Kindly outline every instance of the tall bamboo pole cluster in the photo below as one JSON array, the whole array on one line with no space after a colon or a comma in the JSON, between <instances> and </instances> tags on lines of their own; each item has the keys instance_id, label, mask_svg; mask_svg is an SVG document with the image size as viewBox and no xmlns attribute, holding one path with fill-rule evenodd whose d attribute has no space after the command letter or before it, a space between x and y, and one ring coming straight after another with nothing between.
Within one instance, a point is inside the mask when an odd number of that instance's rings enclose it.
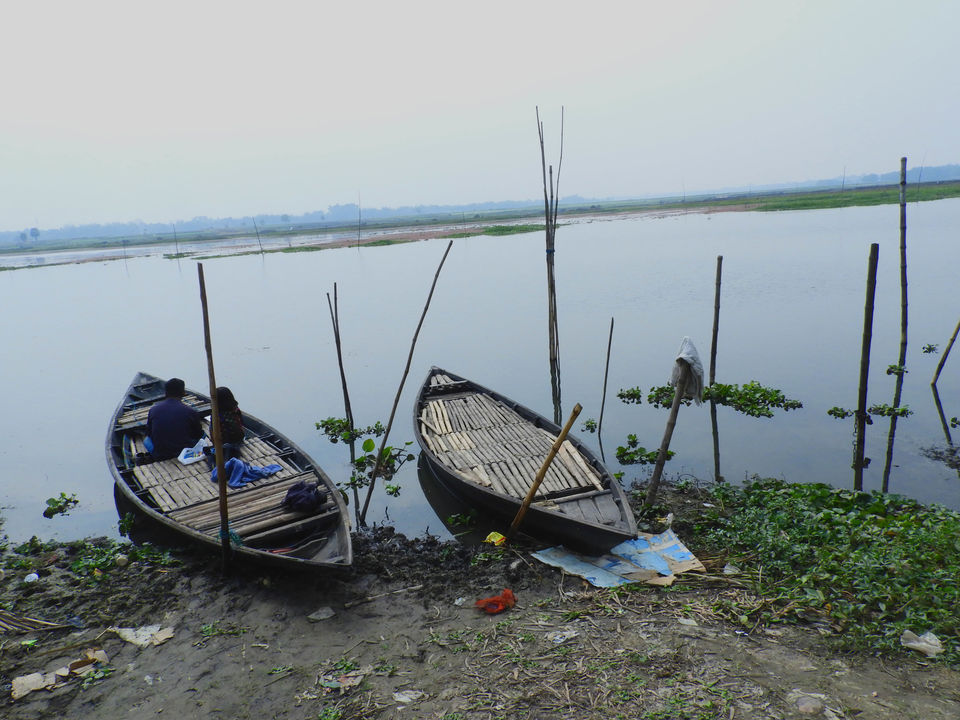
<instances>
[{"instance_id":1,"label":"tall bamboo pole cluster","mask_svg":"<svg viewBox=\"0 0 960 720\"><path fill-rule=\"evenodd\" d=\"M561 122L560 155L555 179L552 165L547 166L545 150L543 126L537 106L536 111L541 158L544 200L548 302L548 341L551 377L551 385L554 408L554 422L560 424L562 413L560 401L560 380L559 347L554 260L559 193L559 183L563 152L563 108L561 108Z\"/></svg>"}]
</instances>

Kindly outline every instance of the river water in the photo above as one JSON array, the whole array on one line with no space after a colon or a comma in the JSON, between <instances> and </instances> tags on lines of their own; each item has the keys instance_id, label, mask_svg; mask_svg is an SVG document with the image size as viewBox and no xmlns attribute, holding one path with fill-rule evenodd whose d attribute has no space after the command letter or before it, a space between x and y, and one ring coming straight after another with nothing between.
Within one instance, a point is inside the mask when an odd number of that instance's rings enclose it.
<instances>
[{"instance_id":1,"label":"river water","mask_svg":"<svg viewBox=\"0 0 960 720\"><path fill-rule=\"evenodd\" d=\"M761 382L803 402L804 408L761 420L718 408L722 474L733 483L754 475L852 487L853 421L830 418L829 407L856 407L868 251L873 241L880 245L869 403L892 403L895 379L884 371L897 360L900 339L899 208L884 206L796 212L645 215L577 221L559 228L555 253L563 420L577 402L584 407L575 430L596 449L599 438L579 430L585 418L599 419L610 321L615 321L601 441L611 470L623 470L626 485L650 471L616 464L612 454L631 432L650 450L659 446L668 413L647 405L625 405L615 397L620 388L665 384L683 336L690 336L708 368L718 254L724 257L716 380L727 383ZM117 536L117 514L103 448L109 418L136 371L184 378L191 388L208 386L196 259L165 259L160 248L148 255L0 272L0 394L0 506L9 539ZM347 377L357 424L387 422L431 282L449 240L427 240L394 246L203 258L218 383L231 386L243 409L269 422L304 448L335 480L347 477L346 447L329 443L315 428L315 421L344 413L327 297L336 283ZM554 414L548 353L546 272L543 234L455 239L416 345L391 435L394 444L412 440L412 406L417 388L432 364L473 379L549 416ZM915 413L898 423L891 491L960 509L959 473L923 454L949 441L928 385L941 354L921 352L928 343L943 351L960 315L956 280L960 257L960 200L942 200L908 207L909 348L903 400ZM397 499L376 492L367 521L392 524L409 535L449 533L425 496L413 461L397 475L403 490ZM712 478L713 443L707 406L680 409L666 477ZM865 489L880 488L889 421L879 419L868 429ZM946 417L960 415L960 358L950 356L938 385ZM80 504L67 516L43 519L45 499L74 493Z\"/></svg>"}]
</instances>

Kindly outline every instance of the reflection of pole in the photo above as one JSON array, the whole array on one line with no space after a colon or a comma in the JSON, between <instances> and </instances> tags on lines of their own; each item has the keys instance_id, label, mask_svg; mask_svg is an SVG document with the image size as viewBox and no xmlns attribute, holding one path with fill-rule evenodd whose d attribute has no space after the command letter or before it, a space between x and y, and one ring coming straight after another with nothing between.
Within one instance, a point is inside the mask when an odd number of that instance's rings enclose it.
<instances>
[{"instance_id":1,"label":"reflection of pole","mask_svg":"<svg viewBox=\"0 0 960 720\"><path fill-rule=\"evenodd\" d=\"M715 373L718 336L722 267L723 256L717 256L717 263L715 289L715 302L709 374L709 385L712 386L715 382ZM716 401L711 396L710 405L710 412L714 449L715 482L722 482L723 478L720 471L719 446Z\"/></svg>"},{"instance_id":2,"label":"reflection of pole","mask_svg":"<svg viewBox=\"0 0 960 720\"><path fill-rule=\"evenodd\" d=\"M252 218L258 240L258 244L261 255L263 252L261 238L257 224L255 218Z\"/></svg>"},{"instance_id":3,"label":"reflection of pole","mask_svg":"<svg viewBox=\"0 0 960 720\"><path fill-rule=\"evenodd\" d=\"M949 424L944 413L938 391L937 386L933 383L931 386L937 410L948 445L952 445L952 438L949 429Z\"/></svg>"},{"instance_id":4,"label":"reflection of pole","mask_svg":"<svg viewBox=\"0 0 960 720\"><path fill-rule=\"evenodd\" d=\"M948 446L948 452L952 452L956 458L956 451L954 448L948 422L942 407L937 387L934 383L931 387L938 413ZM960 479L960 467L954 463L947 462L947 464L955 469Z\"/></svg>"},{"instance_id":5,"label":"reflection of pole","mask_svg":"<svg viewBox=\"0 0 960 720\"><path fill-rule=\"evenodd\" d=\"M552 249L547 249L548 298L548 319L549 353L552 398L554 407L554 423L559 424L562 412L561 401L559 351L555 279L554 270L554 254Z\"/></svg>"},{"instance_id":6,"label":"reflection of pole","mask_svg":"<svg viewBox=\"0 0 960 720\"><path fill-rule=\"evenodd\" d=\"M960 333L960 320L958 323L939 362L931 384L935 386L938 380L943 367L957 337L958 333Z\"/></svg>"},{"instance_id":7,"label":"reflection of pole","mask_svg":"<svg viewBox=\"0 0 960 720\"><path fill-rule=\"evenodd\" d=\"M211 419L217 471L220 518L221 522L220 533L222 549L222 570L225 574L228 569L230 553L229 522L227 499L227 480L224 464L220 424L212 350L207 301L202 263L198 263L198 270L208 371L211 405Z\"/></svg>"},{"instance_id":8,"label":"reflection of pole","mask_svg":"<svg viewBox=\"0 0 960 720\"><path fill-rule=\"evenodd\" d=\"M676 361L680 368L676 385L675 385L673 401L653 473L650 482L644 504L651 507L655 499L676 421L683 391L686 386L691 371L687 362L679 358Z\"/></svg>"},{"instance_id":9,"label":"reflection of pole","mask_svg":"<svg viewBox=\"0 0 960 720\"><path fill-rule=\"evenodd\" d=\"M868 264L867 287L866 291L858 399L858 407L855 417L855 429L856 435L853 467L855 471L854 490L862 492L863 486L864 451L865 443L865 427L867 420L866 412L870 349L872 338L872 328L876 282L876 278L879 244L873 243L870 248Z\"/></svg>"},{"instance_id":10,"label":"reflection of pole","mask_svg":"<svg viewBox=\"0 0 960 720\"><path fill-rule=\"evenodd\" d=\"M907 308L907 267L906 244L906 167L907 157L902 157L901 162L899 202L900 200L900 269L901 291L901 337L896 384L893 404L894 412L890 419L890 425L882 483L882 492L888 492L889 484L889 478L892 462L895 434L898 417L897 413L900 404L906 362L908 317Z\"/></svg>"}]
</instances>

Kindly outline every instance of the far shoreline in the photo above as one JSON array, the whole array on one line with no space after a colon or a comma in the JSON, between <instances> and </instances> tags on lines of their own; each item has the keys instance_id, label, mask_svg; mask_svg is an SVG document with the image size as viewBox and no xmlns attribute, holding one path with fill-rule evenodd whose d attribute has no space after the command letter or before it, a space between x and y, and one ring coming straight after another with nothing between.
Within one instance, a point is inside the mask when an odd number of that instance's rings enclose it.
<instances>
[{"instance_id":1,"label":"far shoreline","mask_svg":"<svg viewBox=\"0 0 960 720\"><path fill-rule=\"evenodd\" d=\"M475 237L483 235L491 228L543 222L539 215L524 215L506 219L474 220L466 224L446 223L427 227L407 224L363 230L351 238L341 229L306 235L297 231L272 234L267 244L253 235L237 235L226 238L182 243L193 248L177 254L166 252L171 249L168 243L149 242L109 248L77 247L69 250L63 249L25 253L0 254L0 272L5 271L131 259L161 254L170 259L192 259L203 260L244 255L318 251L328 249L390 245L433 239ZM757 205L744 203L737 205L714 205L626 210L611 212L573 212L563 215L559 224L612 221L630 217L651 217L657 219L679 215L753 211ZM4 258L38 258L43 261L16 265L3 265ZM59 262L47 262L48 257L67 254L74 256ZM520 230L518 234L526 234L537 230Z\"/></svg>"}]
</instances>

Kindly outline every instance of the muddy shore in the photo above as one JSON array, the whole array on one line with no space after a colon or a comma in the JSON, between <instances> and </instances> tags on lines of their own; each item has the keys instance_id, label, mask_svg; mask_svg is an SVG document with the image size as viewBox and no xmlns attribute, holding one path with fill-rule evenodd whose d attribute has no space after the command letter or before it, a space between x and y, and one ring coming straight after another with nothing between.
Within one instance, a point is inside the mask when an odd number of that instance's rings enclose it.
<instances>
[{"instance_id":1,"label":"muddy shore","mask_svg":"<svg viewBox=\"0 0 960 720\"><path fill-rule=\"evenodd\" d=\"M439 718L450 720L493 718L890 718L960 718L960 673L911 654L886 659L835 653L827 629L813 626L777 625L766 629L737 626L721 610L726 600L750 600L750 591L722 573L726 559L699 548L692 527L702 502L695 491L666 490L665 503L675 511L674 530L705 564L708 572L684 574L673 587L634 586L625 591L598 590L529 556L535 545L521 541L501 551L423 537L411 540L382 527L355 536L355 567L336 575L292 575L255 567L237 567L224 575L218 558L185 549L172 550L173 566L137 560L89 574L77 573L77 550L70 544L41 549L29 559L4 549L0 606L11 614L64 624L60 629L0 633L0 716L11 720L65 717L110 719L171 717L276 718ZM55 687L12 698L14 680L35 673L50 673L84 657L89 650L101 652L96 670L85 677L70 675ZM493 616L474 607L475 600L500 593L506 587L517 595L517 606ZM150 629L159 644L136 645L115 628ZM22 581L28 569L40 576L36 583Z\"/></svg>"}]
</instances>

